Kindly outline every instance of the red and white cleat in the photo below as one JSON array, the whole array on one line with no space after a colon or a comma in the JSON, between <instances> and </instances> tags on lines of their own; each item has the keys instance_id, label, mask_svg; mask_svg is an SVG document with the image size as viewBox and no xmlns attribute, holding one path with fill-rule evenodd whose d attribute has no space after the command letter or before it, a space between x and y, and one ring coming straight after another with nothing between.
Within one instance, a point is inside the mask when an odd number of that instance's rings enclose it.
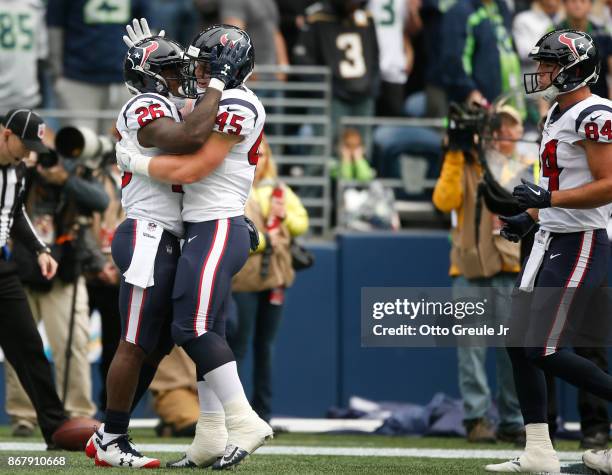
<instances>
[{"instance_id":1,"label":"red and white cleat","mask_svg":"<svg viewBox=\"0 0 612 475\"><path fill-rule=\"evenodd\" d=\"M138 452L130 442L126 433L105 445L98 443L95 458L95 463L97 466L112 467L137 468L156 468L160 467L160 460L147 457Z\"/></svg>"}]
</instances>

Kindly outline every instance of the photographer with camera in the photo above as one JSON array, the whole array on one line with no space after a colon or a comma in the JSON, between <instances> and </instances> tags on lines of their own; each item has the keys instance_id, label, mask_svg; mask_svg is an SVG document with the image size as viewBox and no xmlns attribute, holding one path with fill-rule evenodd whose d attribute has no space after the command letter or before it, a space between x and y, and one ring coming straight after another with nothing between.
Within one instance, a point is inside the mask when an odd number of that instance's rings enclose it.
<instances>
[{"instance_id":1,"label":"photographer with camera","mask_svg":"<svg viewBox=\"0 0 612 475\"><path fill-rule=\"evenodd\" d=\"M0 326L0 346L4 353L6 362L12 364L28 395L23 397L31 402L48 448L65 448L53 441L53 435L65 427L67 416L55 389L50 365L44 353L43 345L18 276L18 267L8 246L9 235L13 243L21 245L32 261L44 282L53 278L57 269L57 263L50 254L50 249L39 239L23 209L25 164L21 162L33 152L43 153L47 150L41 140L45 132L45 125L40 117L29 109L14 109L7 113L0 126L0 180L1 184L0 205L3 218L0 222Z\"/></svg>"},{"instance_id":2,"label":"photographer with camera","mask_svg":"<svg viewBox=\"0 0 612 475\"><path fill-rule=\"evenodd\" d=\"M99 251L90 229L93 212L103 212L110 201L102 184L92 174L99 162L96 152L104 152L103 140L77 133L78 129L61 129L56 136L56 150L38 156L38 162L30 168L26 180L25 206L39 235L59 264L56 276L48 280L41 273L33 257L19 241L15 242L14 254L35 321L44 323L55 363L56 386L67 412L73 416L91 416L97 411L91 396L91 376L88 358L89 322L88 298L84 274L97 274L103 269L106 261ZM6 367L6 411L10 415L14 434L25 436L31 434L35 426L35 414L12 368Z\"/></svg>"},{"instance_id":3,"label":"photographer with camera","mask_svg":"<svg viewBox=\"0 0 612 475\"><path fill-rule=\"evenodd\" d=\"M500 236L501 223L497 215L490 211L479 188L483 178L485 165L483 158L486 148L492 148L495 140L483 146L486 126L492 122L484 110L478 109L465 110L451 107L444 164L433 193L433 202L438 209L452 214L452 241L450 274L452 278L453 294L470 294L469 288L474 288L473 294L479 298L485 297L494 310L496 318L502 323L508 318L510 294L520 267L520 248L518 243L509 242ZM523 421L515 390L511 364L504 348L496 348L496 360L498 387L497 403L500 419L496 433L487 418L491 403L491 393L487 380L485 366L487 349L481 346L458 347L458 368L459 388L463 399L465 415L464 421L468 442L493 442L497 439L514 442L524 440ZM490 133L501 135L500 120ZM520 120L520 116L517 112L514 116Z\"/></svg>"}]
</instances>

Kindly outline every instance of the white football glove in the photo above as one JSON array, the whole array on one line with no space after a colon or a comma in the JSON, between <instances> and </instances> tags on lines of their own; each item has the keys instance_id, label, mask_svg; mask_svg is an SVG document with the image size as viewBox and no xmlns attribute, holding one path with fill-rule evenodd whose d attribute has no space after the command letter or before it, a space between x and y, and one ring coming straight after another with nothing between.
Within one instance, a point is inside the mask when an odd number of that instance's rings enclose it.
<instances>
[{"instance_id":1,"label":"white football glove","mask_svg":"<svg viewBox=\"0 0 612 475\"><path fill-rule=\"evenodd\" d=\"M165 31L161 30L157 35L153 35L150 30L146 19L142 17L139 21L136 17L132 21L132 25L128 24L126 27L127 35L124 35L123 38L124 43L130 48L134 46L138 43L149 38L156 36L165 37Z\"/></svg>"},{"instance_id":2,"label":"white football glove","mask_svg":"<svg viewBox=\"0 0 612 475\"><path fill-rule=\"evenodd\" d=\"M119 169L124 172L130 172L142 175L149 176L148 166L153 157L149 157L144 155L133 145L129 143L125 144L120 141L116 145L115 149L117 162Z\"/></svg>"},{"instance_id":3,"label":"white football glove","mask_svg":"<svg viewBox=\"0 0 612 475\"><path fill-rule=\"evenodd\" d=\"M131 163L130 156L130 150L120 142L116 142L115 149L116 154L117 164L120 170L124 172L130 172L132 171L130 167Z\"/></svg>"}]
</instances>

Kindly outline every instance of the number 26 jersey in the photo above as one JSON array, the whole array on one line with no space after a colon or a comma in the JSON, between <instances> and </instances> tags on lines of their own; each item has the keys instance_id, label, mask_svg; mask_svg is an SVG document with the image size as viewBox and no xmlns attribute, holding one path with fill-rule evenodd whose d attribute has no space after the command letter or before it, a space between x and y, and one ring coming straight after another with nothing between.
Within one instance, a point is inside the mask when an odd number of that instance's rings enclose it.
<instances>
[{"instance_id":1,"label":"number 26 jersey","mask_svg":"<svg viewBox=\"0 0 612 475\"><path fill-rule=\"evenodd\" d=\"M172 185L160 182L146 176L124 172L122 176L122 205L128 218L141 219L157 222L166 230L180 238L183 234L183 223L181 217L183 190L179 185ZM166 98L158 94L150 93L136 95L125 104L120 113L116 123L117 130L121 136L121 144L126 148L140 154L151 157L163 153L158 147L142 147L138 140L138 130L152 121L162 117L168 117L177 122L181 121L180 115L175 105Z\"/></svg>"},{"instance_id":2,"label":"number 26 jersey","mask_svg":"<svg viewBox=\"0 0 612 475\"><path fill-rule=\"evenodd\" d=\"M612 101L600 97L592 94L590 97L573 105L561 113L556 102L548 112L543 131L540 149L540 186L551 191L576 188L595 181L589 168L585 148L578 142L585 141L593 141L603 143L612 143ZM606 228L609 220L610 205L605 205L597 208L587 209L570 209L553 207L540 210L539 214L540 226L543 230L561 233L577 232L586 230Z\"/></svg>"}]
</instances>

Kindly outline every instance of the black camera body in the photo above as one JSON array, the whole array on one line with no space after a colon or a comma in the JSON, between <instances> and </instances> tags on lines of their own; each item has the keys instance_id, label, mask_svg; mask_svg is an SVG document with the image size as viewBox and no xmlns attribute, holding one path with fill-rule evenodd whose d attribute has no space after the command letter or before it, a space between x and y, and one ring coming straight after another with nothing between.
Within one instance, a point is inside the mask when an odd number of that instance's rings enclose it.
<instances>
[{"instance_id":1,"label":"black camera body","mask_svg":"<svg viewBox=\"0 0 612 475\"><path fill-rule=\"evenodd\" d=\"M463 152L467 161L477 160L483 168L483 177L478 189L478 193L484 200L486 207L495 214L507 216L518 214L521 210L516 200L509 191L499 184L490 170L484 155L484 141L492 137L494 131L502 125L499 115L484 107L476 105L462 106L452 102L449 109L448 136L448 150L459 150Z\"/></svg>"},{"instance_id":2,"label":"black camera body","mask_svg":"<svg viewBox=\"0 0 612 475\"><path fill-rule=\"evenodd\" d=\"M482 146L483 138L491 135L492 131L496 130L500 125L499 117L489 109L475 104L462 106L456 103L451 103L449 110L447 133L449 142L447 147L451 150L459 150L469 154L477 150Z\"/></svg>"}]
</instances>

